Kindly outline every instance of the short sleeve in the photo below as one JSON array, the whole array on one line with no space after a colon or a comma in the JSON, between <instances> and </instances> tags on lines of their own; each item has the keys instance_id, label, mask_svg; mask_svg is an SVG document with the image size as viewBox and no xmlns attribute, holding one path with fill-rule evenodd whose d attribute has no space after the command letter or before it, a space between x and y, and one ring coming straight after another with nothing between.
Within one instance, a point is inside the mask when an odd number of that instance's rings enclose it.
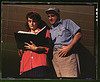
<instances>
[{"instance_id":1,"label":"short sleeve","mask_svg":"<svg viewBox=\"0 0 100 82\"><path fill-rule=\"evenodd\" d=\"M67 20L68 22L67 21L68 28L73 36L75 36L76 33L80 28L76 23L69 19Z\"/></svg>"},{"instance_id":2,"label":"short sleeve","mask_svg":"<svg viewBox=\"0 0 100 82\"><path fill-rule=\"evenodd\" d=\"M49 48L48 47L44 47L46 51L45 53L48 53L49 52Z\"/></svg>"},{"instance_id":3,"label":"short sleeve","mask_svg":"<svg viewBox=\"0 0 100 82\"><path fill-rule=\"evenodd\" d=\"M50 34L48 29L46 33L46 38L50 38Z\"/></svg>"}]
</instances>

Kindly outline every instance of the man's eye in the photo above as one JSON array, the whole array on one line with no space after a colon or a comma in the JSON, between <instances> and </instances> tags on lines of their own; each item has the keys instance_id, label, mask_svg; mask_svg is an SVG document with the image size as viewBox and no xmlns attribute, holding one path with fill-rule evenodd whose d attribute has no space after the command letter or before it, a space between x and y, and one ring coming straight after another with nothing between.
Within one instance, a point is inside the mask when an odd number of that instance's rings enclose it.
<instances>
[{"instance_id":1,"label":"man's eye","mask_svg":"<svg viewBox=\"0 0 100 82\"><path fill-rule=\"evenodd\" d=\"M49 15L48 18L50 17Z\"/></svg>"},{"instance_id":2,"label":"man's eye","mask_svg":"<svg viewBox=\"0 0 100 82\"><path fill-rule=\"evenodd\" d=\"M56 15L51 15L51 17L54 17Z\"/></svg>"},{"instance_id":3,"label":"man's eye","mask_svg":"<svg viewBox=\"0 0 100 82\"><path fill-rule=\"evenodd\" d=\"M48 19L50 17L54 17L56 15L50 15L52 16L48 16Z\"/></svg>"}]
</instances>

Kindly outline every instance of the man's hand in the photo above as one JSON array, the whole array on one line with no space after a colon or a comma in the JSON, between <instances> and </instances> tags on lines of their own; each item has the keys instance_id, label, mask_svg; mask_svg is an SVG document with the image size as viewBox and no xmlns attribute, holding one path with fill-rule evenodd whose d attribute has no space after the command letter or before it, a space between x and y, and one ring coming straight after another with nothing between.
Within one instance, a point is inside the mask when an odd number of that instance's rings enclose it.
<instances>
[{"instance_id":1,"label":"man's hand","mask_svg":"<svg viewBox=\"0 0 100 82\"><path fill-rule=\"evenodd\" d=\"M63 46L61 50L58 52L59 56L59 57L63 57L66 56L69 51L70 51L71 47L67 46Z\"/></svg>"}]
</instances>

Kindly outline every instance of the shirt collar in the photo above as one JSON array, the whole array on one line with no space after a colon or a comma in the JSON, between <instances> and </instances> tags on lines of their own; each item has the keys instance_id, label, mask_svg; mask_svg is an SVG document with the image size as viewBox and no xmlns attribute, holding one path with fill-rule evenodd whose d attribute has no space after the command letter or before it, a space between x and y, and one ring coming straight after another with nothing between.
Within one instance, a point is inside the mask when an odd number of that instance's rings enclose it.
<instances>
[{"instance_id":1,"label":"shirt collar","mask_svg":"<svg viewBox=\"0 0 100 82\"><path fill-rule=\"evenodd\" d=\"M62 18L59 22L59 24L62 24L63 22ZM52 24L51 26L51 29L54 28Z\"/></svg>"},{"instance_id":2,"label":"shirt collar","mask_svg":"<svg viewBox=\"0 0 100 82\"><path fill-rule=\"evenodd\" d=\"M63 21L63 20L61 19L60 21L62 25Z\"/></svg>"}]
</instances>

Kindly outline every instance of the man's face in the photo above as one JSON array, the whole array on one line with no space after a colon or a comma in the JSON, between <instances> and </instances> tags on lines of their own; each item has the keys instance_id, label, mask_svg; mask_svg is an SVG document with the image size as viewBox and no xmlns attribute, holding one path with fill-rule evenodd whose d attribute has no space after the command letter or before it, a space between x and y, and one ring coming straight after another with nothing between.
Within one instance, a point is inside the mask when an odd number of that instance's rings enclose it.
<instances>
[{"instance_id":1,"label":"man's face","mask_svg":"<svg viewBox=\"0 0 100 82\"><path fill-rule=\"evenodd\" d=\"M54 14L48 14L48 16L50 24L54 25L55 24L57 23L58 17Z\"/></svg>"}]
</instances>

